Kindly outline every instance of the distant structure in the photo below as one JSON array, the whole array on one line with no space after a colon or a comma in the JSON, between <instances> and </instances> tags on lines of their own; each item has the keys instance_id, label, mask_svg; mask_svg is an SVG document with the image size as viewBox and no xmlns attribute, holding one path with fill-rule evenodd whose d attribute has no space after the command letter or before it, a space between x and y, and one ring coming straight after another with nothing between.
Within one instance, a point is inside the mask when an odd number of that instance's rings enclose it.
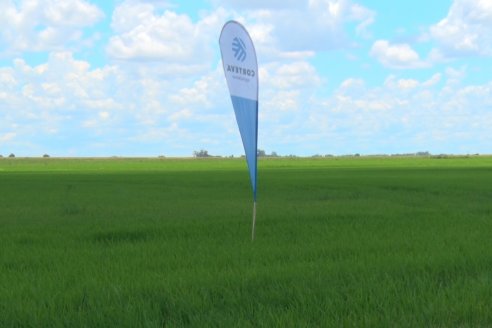
<instances>
[{"instance_id":1,"label":"distant structure","mask_svg":"<svg viewBox=\"0 0 492 328\"><path fill-rule=\"evenodd\" d=\"M211 155L209 155L207 150L202 149L198 151L194 151L193 154L193 156L196 158L202 158L211 157Z\"/></svg>"}]
</instances>

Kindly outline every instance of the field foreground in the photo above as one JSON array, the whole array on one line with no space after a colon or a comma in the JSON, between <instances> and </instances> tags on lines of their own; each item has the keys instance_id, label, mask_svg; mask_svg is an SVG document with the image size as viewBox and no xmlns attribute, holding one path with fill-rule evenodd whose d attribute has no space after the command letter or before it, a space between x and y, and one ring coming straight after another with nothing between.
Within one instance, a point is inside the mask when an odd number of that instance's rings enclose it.
<instances>
[{"instance_id":1,"label":"field foreground","mask_svg":"<svg viewBox=\"0 0 492 328\"><path fill-rule=\"evenodd\" d=\"M183 160L172 159L0 159L0 327L150 327L175 326L354 327L485 327L492 326L492 156L443 159L419 158L273 159L260 161L256 241L252 243L250 237L252 206L250 185L245 161L237 159Z\"/></svg>"}]
</instances>

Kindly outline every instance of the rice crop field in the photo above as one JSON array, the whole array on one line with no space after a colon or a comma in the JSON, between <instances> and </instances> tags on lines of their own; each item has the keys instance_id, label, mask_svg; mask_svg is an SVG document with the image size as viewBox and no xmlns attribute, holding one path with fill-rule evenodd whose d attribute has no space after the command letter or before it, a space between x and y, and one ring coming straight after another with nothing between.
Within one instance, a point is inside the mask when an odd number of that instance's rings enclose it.
<instances>
[{"instance_id":1,"label":"rice crop field","mask_svg":"<svg viewBox=\"0 0 492 328\"><path fill-rule=\"evenodd\" d=\"M267 159L259 160L257 224L255 242L251 241L252 195L245 161L241 159L38 159L0 158L0 327L400 327L492 327L492 157L473 156L448 158L365 158Z\"/></svg>"}]
</instances>

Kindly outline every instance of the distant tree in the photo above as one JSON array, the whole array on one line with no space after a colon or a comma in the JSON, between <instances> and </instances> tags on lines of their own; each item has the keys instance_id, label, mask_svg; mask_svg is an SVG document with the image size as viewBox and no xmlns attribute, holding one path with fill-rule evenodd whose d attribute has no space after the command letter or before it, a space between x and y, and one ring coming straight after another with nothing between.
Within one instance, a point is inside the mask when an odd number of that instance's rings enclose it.
<instances>
[{"instance_id":1,"label":"distant tree","mask_svg":"<svg viewBox=\"0 0 492 328\"><path fill-rule=\"evenodd\" d=\"M48 158L51 156L47 154L45 154L44 153L43 158Z\"/></svg>"},{"instance_id":2,"label":"distant tree","mask_svg":"<svg viewBox=\"0 0 492 328\"><path fill-rule=\"evenodd\" d=\"M266 152L264 150L258 149L257 154L258 157L266 157Z\"/></svg>"},{"instance_id":3,"label":"distant tree","mask_svg":"<svg viewBox=\"0 0 492 328\"><path fill-rule=\"evenodd\" d=\"M211 157L211 155L209 155L207 150L202 149L198 151L194 151L193 154L194 157L199 158Z\"/></svg>"},{"instance_id":4,"label":"distant tree","mask_svg":"<svg viewBox=\"0 0 492 328\"><path fill-rule=\"evenodd\" d=\"M277 153L274 151L272 151L270 155L270 157L279 157Z\"/></svg>"},{"instance_id":5,"label":"distant tree","mask_svg":"<svg viewBox=\"0 0 492 328\"><path fill-rule=\"evenodd\" d=\"M11 153L9 156L9 158L15 158L15 154Z\"/></svg>"}]
</instances>

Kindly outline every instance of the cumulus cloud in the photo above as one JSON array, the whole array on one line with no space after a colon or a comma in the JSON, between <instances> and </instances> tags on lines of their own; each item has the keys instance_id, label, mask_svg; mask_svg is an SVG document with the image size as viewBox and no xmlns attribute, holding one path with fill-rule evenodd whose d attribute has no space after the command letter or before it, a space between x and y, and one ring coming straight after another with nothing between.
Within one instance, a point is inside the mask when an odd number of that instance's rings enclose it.
<instances>
[{"instance_id":1,"label":"cumulus cloud","mask_svg":"<svg viewBox=\"0 0 492 328\"><path fill-rule=\"evenodd\" d=\"M20 56L11 67L0 67L0 142L14 151L13 146L40 150L45 145L57 145L59 154L84 155L130 154L135 155L186 155L201 147L214 154L237 154L242 148L217 51L217 38L224 21L232 17L244 22L253 37L261 58L260 77L260 147L287 155L302 148L304 156L315 153L394 152L425 150L444 152L455 144L472 145L469 149L480 151L490 145L489 131L492 120L492 85L488 83L468 86L462 85L467 68L448 68L424 77L392 75L378 86L357 77L346 78L332 93L311 60L319 51L352 46L345 33L349 28L362 37L367 37L376 13L350 0L270 1L216 0L216 4L224 7L208 12L202 12L198 19L173 11L174 7L160 1L119 1L111 18L112 35L106 48L111 63L98 69L69 51L59 51L49 28L37 41L51 51L47 62L33 66ZM410 44L378 40L372 44L371 55L385 66L398 69L427 67L436 58L450 54L443 45L423 60ZM85 27L100 20L98 14L92 15L89 3L87 16L74 18L66 27L68 40L82 40ZM36 0L14 4L3 1L17 12L26 11L28 3L39 5ZM60 15L40 14L45 21L57 21ZM46 26L61 30L60 24L51 23ZM33 33L44 31L45 26L29 30ZM18 49L25 38L21 28ZM67 3L87 4L81 0L68 0ZM2 41L11 30L0 31ZM1 19L13 12L0 11ZM243 9L239 14L232 7ZM50 0L48 4L62 3Z\"/></svg>"},{"instance_id":2,"label":"cumulus cloud","mask_svg":"<svg viewBox=\"0 0 492 328\"><path fill-rule=\"evenodd\" d=\"M428 64L420 58L419 54L409 45L405 43L392 44L386 40L377 40L373 45L369 54L374 57L385 66L392 68L406 69L407 68L419 68L428 66Z\"/></svg>"},{"instance_id":3,"label":"cumulus cloud","mask_svg":"<svg viewBox=\"0 0 492 328\"><path fill-rule=\"evenodd\" d=\"M48 135L68 129L80 132L80 123L87 121L91 116L97 121L104 121L110 119L110 113L121 108L121 104L115 100L115 88L112 84L118 79L118 73L115 67L108 67L96 69L91 69L89 63L74 59L71 52L53 52L46 63L35 66L31 66L22 59L14 59L14 66L10 69L0 69L0 76L8 76L8 79L2 78L9 83L8 92L4 97L0 97L3 118L7 124L18 126L15 130L20 130L23 137L30 136L32 140L38 140L31 134Z\"/></svg>"},{"instance_id":4,"label":"cumulus cloud","mask_svg":"<svg viewBox=\"0 0 492 328\"><path fill-rule=\"evenodd\" d=\"M466 56L492 56L492 2L485 0L454 0L448 12L447 16L431 26L419 38L419 42L432 42L433 47L429 52L426 58L422 59L410 44L404 43L393 44L386 40L377 40L373 45L370 54L388 68L410 69L428 67L437 63L448 63L454 59Z\"/></svg>"},{"instance_id":5,"label":"cumulus cloud","mask_svg":"<svg viewBox=\"0 0 492 328\"><path fill-rule=\"evenodd\" d=\"M107 52L111 58L120 60L139 61L158 61L176 66L175 71L185 72L187 66L193 67L195 72L198 66L208 67L213 54L212 41L216 39L216 35L225 19L225 13L220 9L201 19L197 22L193 22L189 16L165 9L162 14L157 6L149 2L143 2L125 1L116 8L113 14L111 26L116 34L111 38L107 47Z\"/></svg>"},{"instance_id":6,"label":"cumulus cloud","mask_svg":"<svg viewBox=\"0 0 492 328\"><path fill-rule=\"evenodd\" d=\"M214 106L214 104L220 103L220 99L223 99L225 104L229 99L229 95L227 91L227 88L221 66L218 66L217 69L205 75L193 82L191 86L186 86L182 88L177 92L169 96L172 103L183 108L187 109L191 107L200 108L202 112L207 109Z\"/></svg>"},{"instance_id":7,"label":"cumulus cloud","mask_svg":"<svg viewBox=\"0 0 492 328\"><path fill-rule=\"evenodd\" d=\"M274 63L266 65L260 72L260 78L263 84L269 87L282 90L295 89L302 89L315 87L320 85L321 80L315 68L309 63L305 61L298 61L282 64Z\"/></svg>"},{"instance_id":8,"label":"cumulus cloud","mask_svg":"<svg viewBox=\"0 0 492 328\"><path fill-rule=\"evenodd\" d=\"M367 29L374 22L375 12L349 0L321 0L299 1L223 1L214 1L232 11L238 6L246 10L242 15L236 15L251 28L251 33L261 52L268 56L279 56L279 52L284 53L313 55L312 52L351 47L352 43L347 36L347 31L354 23L356 32L360 35L368 35Z\"/></svg>"},{"instance_id":9,"label":"cumulus cloud","mask_svg":"<svg viewBox=\"0 0 492 328\"><path fill-rule=\"evenodd\" d=\"M198 72L203 73L211 68L217 52L216 39L224 21L231 18L237 19L246 25L254 41L259 56L263 62L280 62L287 63L304 61L314 56L317 51L352 46L352 42L348 40L345 30L355 24L356 33L366 35L367 29L374 20L375 13L360 5L347 0L329 1L325 0L295 1L278 3L274 1L233 3L224 1L216 1L217 9L207 13L203 13L197 21L185 14L177 14L171 7L158 8L154 2L140 2L127 0L119 4L113 13L111 27L115 33L110 39L106 49L108 56L114 60L125 61L125 65L136 65L138 70L145 70L142 63L159 61L159 65L141 74L155 73L156 69L160 70L162 75L192 75ZM237 8L246 9L241 13L235 12Z\"/></svg>"},{"instance_id":10,"label":"cumulus cloud","mask_svg":"<svg viewBox=\"0 0 492 328\"><path fill-rule=\"evenodd\" d=\"M36 0L10 1L0 1L0 48L2 45L6 52L13 53L24 51L46 51L65 48L67 44L81 42L84 38L84 28L91 26L102 19L104 15L98 7L84 0L68 0L64 1L48 0L44 1Z\"/></svg>"},{"instance_id":11,"label":"cumulus cloud","mask_svg":"<svg viewBox=\"0 0 492 328\"><path fill-rule=\"evenodd\" d=\"M433 87L437 85L441 80L441 73L436 73L426 80L422 81L415 79L408 79L398 78L394 75L389 76L385 79L384 86L389 89L398 89L402 91L409 91L414 89L420 87L424 89L428 89ZM450 80L448 78L448 83Z\"/></svg>"},{"instance_id":12,"label":"cumulus cloud","mask_svg":"<svg viewBox=\"0 0 492 328\"><path fill-rule=\"evenodd\" d=\"M492 2L488 0L454 0L446 17L434 25L430 26L430 35L432 39L438 42L441 55L447 57L453 57L467 55L483 55L488 56L492 55Z\"/></svg>"},{"instance_id":13,"label":"cumulus cloud","mask_svg":"<svg viewBox=\"0 0 492 328\"><path fill-rule=\"evenodd\" d=\"M296 121L301 121L305 120L305 112L308 108L312 97L315 91L323 85L323 81L314 67L306 61L294 61L296 62L278 63L273 62L263 66L260 70L260 80L262 84L262 88L260 91L261 112L260 110L261 125L266 124L271 124L285 127L292 124Z\"/></svg>"},{"instance_id":14,"label":"cumulus cloud","mask_svg":"<svg viewBox=\"0 0 492 328\"><path fill-rule=\"evenodd\" d=\"M185 15L179 15L171 11L167 11L161 16L154 15L154 8L151 4L131 3L125 3L117 7L113 15L113 20L112 27L116 33L122 33L111 38L108 48L108 53L113 57L119 59L145 58L177 61L190 59L194 49L194 44L188 45L184 40L192 39L195 33L195 29L194 25L189 17Z\"/></svg>"},{"instance_id":15,"label":"cumulus cloud","mask_svg":"<svg viewBox=\"0 0 492 328\"><path fill-rule=\"evenodd\" d=\"M0 103L0 131L15 131L15 138L7 134L1 135L6 147L17 153L44 153L68 155L89 155L130 154L153 155L165 152L169 154L191 154L195 147L206 147L212 152L210 145L220 146L225 134L235 136L234 119L221 66L198 79L194 76L177 80L173 77L164 78L153 75L136 76L125 68L113 64L95 69L86 61L74 59L71 52L53 52L46 63L32 66L21 59L16 59L12 68L0 68ZM208 143L199 144L198 140L205 140L203 136L208 136ZM232 142L240 143L240 139L229 138ZM47 143L51 149L42 149ZM236 145L232 149L242 149ZM157 139L160 135L166 139Z\"/></svg>"},{"instance_id":16,"label":"cumulus cloud","mask_svg":"<svg viewBox=\"0 0 492 328\"><path fill-rule=\"evenodd\" d=\"M306 120L300 122L293 127L292 131L301 130L315 132L317 140L333 140L327 146L323 153L373 153L430 151L434 153L459 152L466 153L487 152L491 141L488 124L492 121L492 82L471 86L456 84L455 77L462 73L452 70L444 75L437 73L427 79L405 79L393 75L388 77L383 85L369 87L358 78L349 78L341 83L339 89L334 92L333 96L321 101L317 109L306 112ZM356 88L357 92L347 93L351 88ZM444 85L439 86L439 81L444 78ZM429 87L438 88L431 92Z\"/></svg>"},{"instance_id":17,"label":"cumulus cloud","mask_svg":"<svg viewBox=\"0 0 492 328\"><path fill-rule=\"evenodd\" d=\"M52 54L46 63L32 67L19 58L12 68L0 68L0 85L8 90L4 98L0 97L0 110L2 114L0 141L4 148L19 154L23 152L80 155L139 154L143 155L168 154L186 155L201 147L215 154L236 154L242 149L220 64L213 70L196 78L178 80L147 76L133 79L119 66L93 68L87 62L74 59L71 53L59 52ZM435 152L458 151L482 152L490 143L489 124L492 120L492 86L490 82L481 85L463 86L461 81L465 70L450 68L421 79L389 76L383 85L372 86L361 78L346 78L332 94L321 97L314 94L324 85L313 66L303 60L289 63L270 63L261 68L262 90L260 94L260 147L283 154L295 152L306 155L317 153L396 152L427 150ZM61 148L43 148L55 144ZM457 143L464 147L457 150ZM439 136L431 131L440 131Z\"/></svg>"}]
</instances>

